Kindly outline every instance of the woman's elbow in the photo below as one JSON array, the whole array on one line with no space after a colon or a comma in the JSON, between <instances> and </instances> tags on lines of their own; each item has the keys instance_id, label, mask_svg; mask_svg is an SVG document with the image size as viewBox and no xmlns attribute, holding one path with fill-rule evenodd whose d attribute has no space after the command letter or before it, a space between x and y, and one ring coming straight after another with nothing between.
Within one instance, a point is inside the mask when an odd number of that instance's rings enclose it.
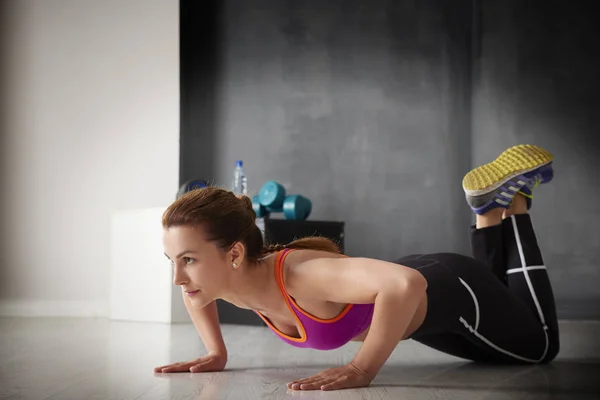
<instances>
[{"instance_id":1,"label":"woman's elbow","mask_svg":"<svg viewBox=\"0 0 600 400\"><path fill-rule=\"evenodd\" d=\"M411 270L405 274L403 286L405 290L410 292L419 295L427 291L428 283L426 279L421 273L416 270Z\"/></svg>"}]
</instances>

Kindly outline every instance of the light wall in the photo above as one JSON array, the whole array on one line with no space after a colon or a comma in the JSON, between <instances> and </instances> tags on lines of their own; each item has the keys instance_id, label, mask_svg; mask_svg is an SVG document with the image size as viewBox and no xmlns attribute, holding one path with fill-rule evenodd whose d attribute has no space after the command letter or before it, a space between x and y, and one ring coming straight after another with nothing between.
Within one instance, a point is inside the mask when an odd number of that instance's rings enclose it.
<instances>
[{"instance_id":1,"label":"light wall","mask_svg":"<svg viewBox=\"0 0 600 400\"><path fill-rule=\"evenodd\" d=\"M3 113L0 157L2 164L1 195L2 201L0 291L0 315L106 316L108 311L111 215L118 210L166 206L174 199L178 183L179 146L179 5L177 0L15 0L1 2L4 9L2 56ZM140 289L138 296L152 296Z\"/></svg>"}]
</instances>

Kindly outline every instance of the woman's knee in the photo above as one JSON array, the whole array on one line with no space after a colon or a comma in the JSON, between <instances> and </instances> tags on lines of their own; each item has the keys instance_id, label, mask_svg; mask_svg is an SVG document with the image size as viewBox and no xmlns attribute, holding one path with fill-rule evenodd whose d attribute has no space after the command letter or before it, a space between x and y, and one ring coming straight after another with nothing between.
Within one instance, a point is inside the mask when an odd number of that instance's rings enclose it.
<instances>
[{"instance_id":1,"label":"woman's knee","mask_svg":"<svg viewBox=\"0 0 600 400\"><path fill-rule=\"evenodd\" d=\"M542 362L547 363L551 362L556 358L560 351L560 341L558 333L553 332L549 332L549 343L548 350Z\"/></svg>"}]
</instances>

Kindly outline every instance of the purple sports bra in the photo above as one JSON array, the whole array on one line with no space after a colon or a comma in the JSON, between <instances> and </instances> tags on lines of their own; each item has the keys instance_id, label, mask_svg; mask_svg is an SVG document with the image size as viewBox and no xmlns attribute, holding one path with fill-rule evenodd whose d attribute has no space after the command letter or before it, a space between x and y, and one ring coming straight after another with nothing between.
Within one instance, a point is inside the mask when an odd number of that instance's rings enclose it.
<instances>
[{"instance_id":1,"label":"purple sports bra","mask_svg":"<svg viewBox=\"0 0 600 400\"><path fill-rule=\"evenodd\" d=\"M287 305L298 323L300 338L293 337L283 333L273 326L269 320L259 312L254 310L270 328L284 341L293 346L304 348L311 348L321 350L329 350L339 348L364 331L370 326L372 319L374 304L348 304L345 308L337 317L324 320L311 315L300 308L292 297L288 294L283 281L283 267L285 258L293 249L283 249L277 256L275 264L275 275L278 286Z\"/></svg>"}]
</instances>

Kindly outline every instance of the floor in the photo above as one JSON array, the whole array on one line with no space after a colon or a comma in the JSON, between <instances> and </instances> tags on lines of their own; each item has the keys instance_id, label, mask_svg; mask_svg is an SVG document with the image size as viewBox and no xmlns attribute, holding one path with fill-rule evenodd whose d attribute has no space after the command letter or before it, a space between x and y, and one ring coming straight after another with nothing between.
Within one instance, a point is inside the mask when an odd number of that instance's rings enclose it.
<instances>
[{"instance_id":1,"label":"floor","mask_svg":"<svg viewBox=\"0 0 600 400\"><path fill-rule=\"evenodd\" d=\"M153 373L153 367L170 362L192 359L202 354L203 347L192 326L117 322L89 319L32 319L0 318L0 399L72 399L81 400L104 399L185 399L206 400L229 399L280 399L291 398L314 399L458 399L600 399L600 340L600 322L562 322L562 352L553 364L542 366L510 367L479 366L442 354L411 341L400 343L384 368L369 388L327 392L314 391L306 392L288 390L285 383L293 379L309 376L331 366L349 362L359 345L352 343L341 349L329 352L296 349L286 345L264 327L224 326L224 334L230 355L226 372L203 374L180 373L163 376Z\"/></svg>"}]
</instances>

